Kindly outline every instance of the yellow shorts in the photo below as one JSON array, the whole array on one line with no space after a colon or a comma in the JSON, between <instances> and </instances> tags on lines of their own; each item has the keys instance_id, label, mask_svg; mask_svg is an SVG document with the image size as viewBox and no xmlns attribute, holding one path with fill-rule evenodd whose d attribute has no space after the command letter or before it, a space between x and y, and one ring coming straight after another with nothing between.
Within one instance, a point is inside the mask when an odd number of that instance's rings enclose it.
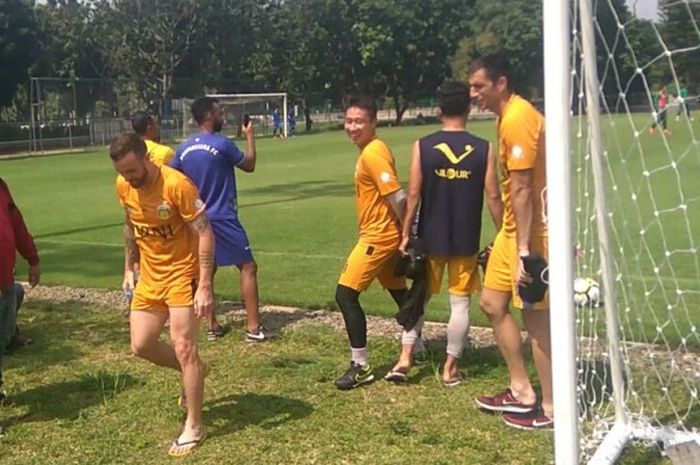
<instances>
[{"instance_id":1,"label":"yellow shorts","mask_svg":"<svg viewBox=\"0 0 700 465\"><path fill-rule=\"evenodd\" d=\"M519 261L516 238L514 234L507 234L500 230L496 237L489 258L484 281L484 288L505 292L511 292L513 300L513 307L523 309L523 303L520 298L515 280ZM548 237L532 237L530 246L531 252L537 252L548 260ZM528 304L528 308L535 309L549 309L549 292L547 291L542 301L532 305Z\"/></svg>"},{"instance_id":2,"label":"yellow shorts","mask_svg":"<svg viewBox=\"0 0 700 465\"><path fill-rule=\"evenodd\" d=\"M449 293L453 295L462 296L467 296L482 289L478 269L477 255L472 256L452 257L437 257L429 256L427 264L428 269L429 289L431 294L437 294L440 290L445 265L447 265L448 271L448 277Z\"/></svg>"},{"instance_id":3,"label":"yellow shorts","mask_svg":"<svg viewBox=\"0 0 700 465\"><path fill-rule=\"evenodd\" d=\"M399 253L396 247L382 247L370 244L360 239L348 257L339 279L338 284L345 286L360 292L365 291L376 277L385 289L402 289L406 288L405 278L401 276L395 276L394 271L399 257Z\"/></svg>"},{"instance_id":4,"label":"yellow shorts","mask_svg":"<svg viewBox=\"0 0 700 465\"><path fill-rule=\"evenodd\" d=\"M182 278L170 284L163 284L155 285L147 283L141 280L137 283L131 303L131 311L167 311L172 307L192 307L194 304L194 297L197 287L197 283L195 279Z\"/></svg>"}]
</instances>

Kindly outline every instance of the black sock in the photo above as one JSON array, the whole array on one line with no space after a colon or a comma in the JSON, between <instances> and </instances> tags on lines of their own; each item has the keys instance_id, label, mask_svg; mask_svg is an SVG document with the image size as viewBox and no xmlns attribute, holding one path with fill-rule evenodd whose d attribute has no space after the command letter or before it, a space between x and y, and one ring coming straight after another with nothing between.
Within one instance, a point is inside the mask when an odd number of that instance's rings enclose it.
<instances>
[{"instance_id":1,"label":"black sock","mask_svg":"<svg viewBox=\"0 0 700 465\"><path fill-rule=\"evenodd\" d=\"M359 292L346 286L339 284L336 289L336 300L341 310L350 342L352 348L362 348L366 347L367 336L366 321L365 315L359 303Z\"/></svg>"}]
</instances>

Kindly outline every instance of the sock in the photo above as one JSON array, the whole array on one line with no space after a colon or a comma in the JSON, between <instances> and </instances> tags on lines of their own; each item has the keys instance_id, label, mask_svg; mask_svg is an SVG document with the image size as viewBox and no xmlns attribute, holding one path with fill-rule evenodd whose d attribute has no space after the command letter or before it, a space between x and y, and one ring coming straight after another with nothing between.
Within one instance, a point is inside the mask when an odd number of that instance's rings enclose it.
<instances>
[{"instance_id":1,"label":"sock","mask_svg":"<svg viewBox=\"0 0 700 465\"><path fill-rule=\"evenodd\" d=\"M351 348L351 359L353 363L364 366L368 366L368 358L366 346L362 348Z\"/></svg>"},{"instance_id":2,"label":"sock","mask_svg":"<svg viewBox=\"0 0 700 465\"><path fill-rule=\"evenodd\" d=\"M449 297L451 313L447 328L447 354L457 358L461 357L466 341L469 328L469 316L470 296L458 296L450 294Z\"/></svg>"}]
</instances>

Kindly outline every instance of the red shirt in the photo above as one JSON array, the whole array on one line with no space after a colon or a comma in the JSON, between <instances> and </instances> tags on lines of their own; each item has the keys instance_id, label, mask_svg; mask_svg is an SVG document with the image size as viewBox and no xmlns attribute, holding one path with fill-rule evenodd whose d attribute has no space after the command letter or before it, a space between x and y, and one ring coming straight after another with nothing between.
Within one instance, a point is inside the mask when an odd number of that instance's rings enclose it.
<instances>
[{"instance_id":1,"label":"red shirt","mask_svg":"<svg viewBox=\"0 0 700 465\"><path fill-rule=\"evenodd\" d=\"M7 184L0 177L0 288L6 289L14 284L14 272L17 250L31 265L39 264L39 256L32 237L25 224L20 211L14 203Z\"/></svg>"}]
</instances>

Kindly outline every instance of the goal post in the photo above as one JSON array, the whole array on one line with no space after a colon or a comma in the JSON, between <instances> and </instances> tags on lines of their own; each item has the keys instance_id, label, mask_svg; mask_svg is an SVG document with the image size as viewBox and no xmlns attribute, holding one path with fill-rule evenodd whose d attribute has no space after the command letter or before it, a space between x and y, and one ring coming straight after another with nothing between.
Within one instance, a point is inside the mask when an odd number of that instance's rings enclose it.
<instances>
[{"instance_id":1,"label":"goal post","mask_svg":"<svg viewBox=\"0 0 700 465\"><path fill-rule=\"evenodd\" d=\"M288 119L288 100L287 93L281 92L275 92L271 93L252 93L230 94L210 94L206 96L218 99L227 119L233 118L237 127L241 124L243 115L249 114L254 123L258 123L264 128L268 128L270 119L272 113L276 107L281 111L281 119L283 136L287 138L289 134Z\"/></svg>"},{"instance_id":2,"label":"goal post","mask_svg":"<svg viewBox=\"0 0 700 465\"><path fill-rule=\"evenodd\" d=\"M555 431L555 460L557 464L613 465L629 447L651 447L683 464L679 446L693 448L696 461L700 450L700 262L697 241L700 218L700 137L691 112L668 119L669 101L689 81L700 86L700 75L692 64L700 49L700 5L689 0L660 0L661 18L649 22L638 19L613 0L546 0L544 6L545 103L546 116L551 319ZM602 303L573 303L573 277L597 280L603 293ZM673 16L673 26L661 24ZM695 95L698 88L688 88L687 94Z\"/></svg>"}]
</instances>

